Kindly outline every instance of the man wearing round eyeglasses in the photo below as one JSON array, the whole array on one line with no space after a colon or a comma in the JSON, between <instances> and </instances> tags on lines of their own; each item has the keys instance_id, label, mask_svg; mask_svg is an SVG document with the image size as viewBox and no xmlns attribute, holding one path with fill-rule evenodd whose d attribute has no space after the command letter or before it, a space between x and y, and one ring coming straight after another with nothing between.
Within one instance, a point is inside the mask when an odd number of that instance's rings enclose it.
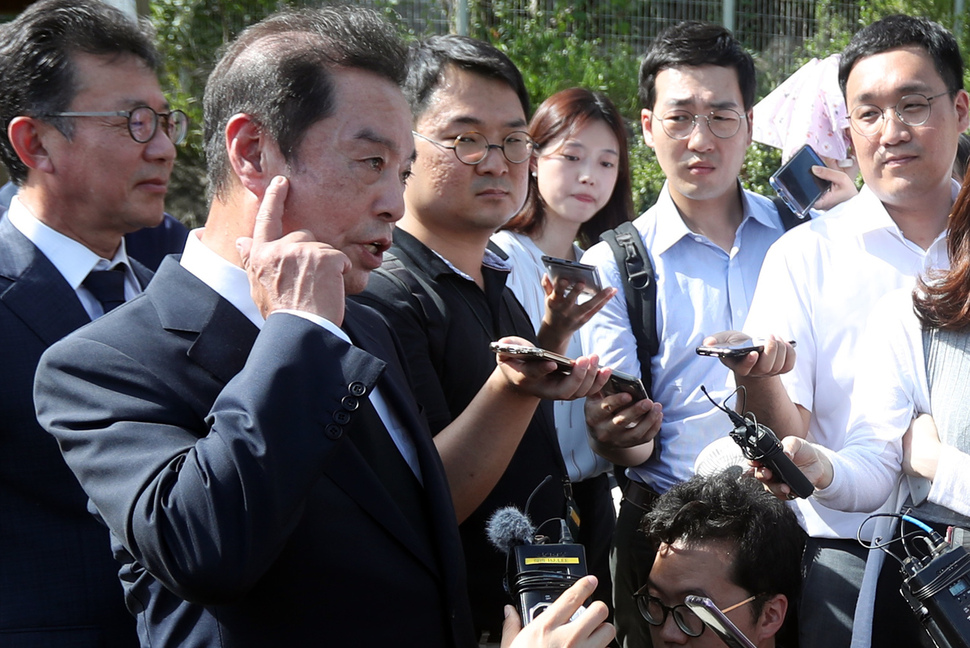
<instances>
[{"instance_id":1,"label":"man wearing round eyeglasses","mask_svg":"<svg viewBox=\"0 0 970 648\"><path fill-rule=\"evenodd\" d=\"M488 343L508 334L536 340L531 321L506 285L508 267L501 251L488 245L492 234L522 208L527 194L529 163L534 145L526 130L529 99L519 70L505 55L484 42L458 36L432 37L412 45L405 91L413 111L416 157L404 195L405 213L394 233L394 244L359 299L381 311L402 341L414 379L415 394L426 415L440 452L450 452L440 441L440 432L485 389L496 364ZM501 611L509 599L502 587L506 558L486 542L485 523L495 509L512 504L524 509L534 490L528 514L536 521L566 517L568 478L558 445L551 400L518 404L506 410L504 422L480 431L484 435L506 435L506 452L490 455L491 465L500 467L491 483L479 489L481 503L467 511L456 505L468 571L469 591L477 634L498 642L503 622ZM454 482L451 487L457 501L464 496ZM547 475L553 478L540 488Z\"/></svg>"},{"instance_id":2,"label":"man wearing round eyeglasses","mask_svg":"<svg viewBox=\"0 0 970 648\"><path fill-rule=\"evenodd\" d=\"M4 449L0 462L0 509L4 518L0 538L0 645L131 648L138 645L134 619L126 609L107 530L87 511L87 498L63 460L56 443L37 423L32 394L35 369L45 348L142 291L152 273L127 255L122 236L160 223L177 144L184 137L187 124L184 114L170 110L154 73L160 59L150 36L120 11L95 0L46 0L32 4L14 20L0 28L0 156L18 190L0 224L0 338L3 344L3 388L0 392L0 433Z\"/></svg>"},{"instance_id":3,"label":"man wearing round eyeglasses","mask_svg":"<svg viewBox=\"0 0 970 648\"><path fill-rule=\"evenodd\" d=\"M613 252L604 242L591 248L581 260L598 267L603 284L620 288L619 293L581 329L585 354L598 354L602 364L633 375L652 375L653 398L635 402L625 394L587 400L586 412L594 450L626 470L628 480L618 516L612 556L617 633L624 648L642 648L651 644L647 629L633 603L632 594L644 584L654 553L641 531L641 520L659 494L693 475L695 457L706 445L728 433L722 413L715 410L699 389L704 384L718 400L728 396L728 369L693 352L709 332L742 325L745 319L765 253L784 231L777 209L770 200L741 188L738 177L751 136L751 115L756 83L753 60L724 27L690 21L669 28L659 35L642 63L640 74L641 123L644 140L655 152L667 179L656 204L634 222L652 262L657 279L656 326L660 347L649 366L640 366L633 326L643 326L629 315L623 293L625 289Z\"/></svg>"},{"instance_id":4,"label":"man wearing round eyeglasses","mask_svg":"<svg viewBox=\"0 0 970 648\"><path fill-rule=\"evenodd\" d=\"M876 302L895 289L914 289L916 276L929 268L947 266L946 231L949 214L960 185L950 176L960 134L969 126L970 97L963 88L963 63L956 40L945 28L926 19L895 14L858 31L840 60L839 79L849 111L852 142L865 184L860 194L782 239L768 253L744 332L776 337L762 352L730 363L739 383L747 387L747 407L780 436L805 439L836 452L844 447L859 396L856 381L859 343ZM828 484L819 483L813 497L792 503L809 535L800 621L803 648L842 646L927 645L928 639L899 593L899 572L895 565L885 565L880 577L881 552L866 552L855 539L869 511L857 511ZM891 450L891 444L879 442L871 450L880 457ZM861 528L861 539L871 539L872 524ZM797 340L797 353L785 340ZM730 339L731 333L721 333L715 339Z\"/></svg>"},{"instance_id":5,"label":"man wearing round eyeglasses","mask_svg":"<svg viewBox=\"0 0 970 648\"><path fill-rule=\"evenodd\" d=\"M647 535L658 547L657 556L646 583L633 597L642 618L648 625L654 646L724 647L724 642L684 603L688 595L707 597L757 648L770 648L776 645L795 646L793 624L785 622L793 612L800 585L800 563L805 538L792 511L765 491L758 482L733 468L710 476L698 476L673 487L659 498L645 520Z\"/></svg>"}]
</instances>

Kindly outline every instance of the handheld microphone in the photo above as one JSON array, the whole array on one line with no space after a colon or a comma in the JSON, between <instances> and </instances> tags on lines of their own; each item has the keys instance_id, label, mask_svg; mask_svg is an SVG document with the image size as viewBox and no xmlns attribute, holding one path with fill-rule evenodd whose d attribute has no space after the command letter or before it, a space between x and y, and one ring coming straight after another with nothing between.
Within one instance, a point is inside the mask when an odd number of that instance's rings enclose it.
<instances>
[{"instance_id":1,"label":"handheld microphone","mask_svg":"<svg viewBox=\"0 0 970 648\"><path fill-rule=\"evenodd\" d=\"M587 574L584 546L572 542L564 520L560 520L561 542L553 544L544 543L545 538L536 536L536 529L526 514L513 507L505 507L496 511L487 522L486 529L487 537L492 545L507 555L507 571L503 584L517 606L524 626L540 614L574 583ZM581 614L586 609L582 606L576 614Z\"/></svg>"},{"instance_id":2,"label":"handheld microphone","mask_svg":"<svg viewBox=\"0 0 970 648\"><path fill-rule=\"evenodd\" d=\"M730 409L714 402L707 390L701 385L701 390L716 407L728 415L735 427L730 433L731 438L739 445L746 458L759 462L770 469L774 478L788 485L796 497L807 498L814 492L814 486L784 452L780 441L772 430L754 420L742 416ZM743 392L742 386L737 388Z\"/></svg>"}]
</instances>

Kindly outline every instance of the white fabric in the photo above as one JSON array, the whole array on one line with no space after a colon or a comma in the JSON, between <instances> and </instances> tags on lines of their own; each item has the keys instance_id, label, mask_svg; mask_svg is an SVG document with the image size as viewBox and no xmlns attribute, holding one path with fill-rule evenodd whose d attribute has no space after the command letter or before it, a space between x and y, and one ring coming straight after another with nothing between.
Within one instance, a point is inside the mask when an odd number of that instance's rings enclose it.
<instances>
[{"instance_id":1,"label":"white fabric","mask_svg":"<svg viewBox=\"0 0 970 648\"><path fill-rule=\"evenodd\" d=\"M492 236L492 241L508 254L511 271L506 283L529 316L537 332L540 327L545 310L545 293L541 285L541 279L546 270L541 260L543 253L528 236L507 231L501 231ZM576 483L597 476L611 469L611 464L605 459L594 453L589 446L584 410L585 398L568 401L554 401L555 424L561 450L570 480ZM583 354L579 331L572 335L565 355L573 359ZM582 250L574 245L577 258L582 255Z\"/></svg>"},{"instance_id":2,"label":"white fabric","mask_svg":"<svg viewBox=\"0 0 970 648\"><path fill-rule=\"evenodd\" d=\"M926 252L904 237L877 197L865 186L857 196L783 237L767 254L745 331L752 335L764 336L772 333L797 341L795 370L781 377L792 400L812 412L807 440L837 451L843 447L849 423L850 400L860 362L857 355L869 314L879 299L891 290L914 287L916 275L926 267L946 267L946 237L942 233ZM837 511L822 505L818 496L793 503L802 526L813 537L854 538L866 514ZM960 185L953 183L954 196Z\"/></svg>"},{"instance_id":3,"label":"white fabric","mask_svg":"<svg viewBox=\"0 0 970 648\"><path fill-rule=\"evenodd\" d=\"M634 222L653 261L657 282L657 325L661 349L652 361L653 398L663 406L663 423L659 437L660 455L626 471L628 475L653 486L660 493L692 476L695 458L706 445L730 432L732 425L725 414L717 410L699 389L703 384L717 401L725 399L733 388L726 367L715 358L697 356L695 349L705 337L723 330L743 328L766 251L784 231L774 206L769 199L742 191L743 215L732 249L728 252L686 226L665 185L656 204ZM601 364L639 377L641 373L636 353L636 344L613 251L606 243L596 244L583 257L582 262L597 266L603 286L616 286L620 292L581 330L584 354L598 353Z\"/></svg>"},{"instance_id":4,"label":"white fabric","mask_svg":"<svg viewBox=\"0 0 970 648\"><path fill-rule=\"evenodd\" d=\"M83 307L89 316L93 320L104 314L103 306L82 283L92 270L108 270L121 262L125 270L125 299L129 300L142 292L141 288L132 270L127 256L123 237L113 259L104 259L81 243L53 229L41 221L19 200L18 196L13 196L6 216L12 225L33 243L54 266L76 293Z\"/></svg>"},{"instance_id":5,"label":"white fabric","mask_svg":"<svg viewBox=\"0 0 970 648\"><path fill-rule=\"evenodd\" d=\"M202 228L190 232L179 264L239 310L260 330L266 322L251 296L249 280L245 271L217 254L201 242ZM369 396L369 400L387 429L394 443L418 479L423 483L418 456L413 443L399 418L381 393L376 384ZM289 309L282 309L274 312L285 313L301 317L319 325L349 344L351 340L339 326L313 313Z\"/></svg>"}]
</instances>

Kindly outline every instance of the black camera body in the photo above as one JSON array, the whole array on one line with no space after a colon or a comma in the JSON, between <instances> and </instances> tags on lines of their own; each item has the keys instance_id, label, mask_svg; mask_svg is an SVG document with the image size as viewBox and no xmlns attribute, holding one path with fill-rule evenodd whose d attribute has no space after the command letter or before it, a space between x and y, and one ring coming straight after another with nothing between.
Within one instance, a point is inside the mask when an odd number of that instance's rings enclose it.
<instances>
[{"instance_id":1,"label":"black camera body","mask_svg":"<svg viewBox=\"0 0 970 648\"><path fill-rule=\"evenodd\" d=\"M783 447L774 432L767 427L735 414L737 420L732 417L737 426L730 434L732 438L740 447L747 458L758 461L771 470L774 478L787 484L797 497L808 498L814 491L814 486L783 451Z\"/></svg>"}]
</instances>

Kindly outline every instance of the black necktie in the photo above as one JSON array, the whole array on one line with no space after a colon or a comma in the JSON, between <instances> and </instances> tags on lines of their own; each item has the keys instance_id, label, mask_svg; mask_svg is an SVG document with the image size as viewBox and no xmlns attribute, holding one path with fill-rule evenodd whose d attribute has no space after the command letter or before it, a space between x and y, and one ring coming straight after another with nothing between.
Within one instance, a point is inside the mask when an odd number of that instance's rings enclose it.
<instances>
[{"instance_id":1,"label":"black necktie","mask_svg":"<svg viewBox=\"0 0 970 648\"><path fill-rule=\"evenodd\" d=\"M82 283L102 305L105 314L125 302L124 286L125 276L123 264L118 264L108 270L92 270Z\"/></svg>"}]
</instances>

